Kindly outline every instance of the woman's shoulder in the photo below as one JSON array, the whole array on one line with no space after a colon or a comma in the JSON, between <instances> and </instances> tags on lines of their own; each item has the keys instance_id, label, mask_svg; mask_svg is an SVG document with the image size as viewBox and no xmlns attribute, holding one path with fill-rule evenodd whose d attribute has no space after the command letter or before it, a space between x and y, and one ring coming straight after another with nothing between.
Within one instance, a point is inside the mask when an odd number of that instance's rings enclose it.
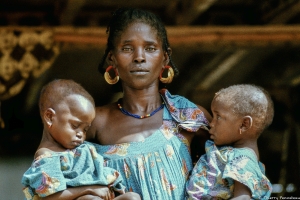
<instances>
[{"instance_id":1,"label":"woman's shoulder","mask_svg":"<svg viewBox=\"0 0 300 200\"><path fill-rule=\"evenodd\" d=\"M95 139L96 135L98 135L99 132L103 132L102 131L111 120L112 115L113 117L113 111L114 113L117 109L116 103L110 103L105 105L96 107L96 115L94 120L93 121L91 126L88 131L87 137L88 141L90 138L91 140Z\"/></svg>"},{"instance_id":2,"label":"woman's shoulder","mask_svg":"<svg viewBox=\"0 0 300 200\"><path fill-rule=\"evenodd\" d=\"M114 102L115 103L111 103L104 105L96 107L96 114L94 122L95 120L97 123L102 122L102 123L108 119L112 114L113 116L113 111L114 113L117 109L116 103Z\"/></svg>"},{"instance_id":3,"label":"woman's shoulder","mask_svg":"<svg viewBox=\"0 0 300 200\"><path fill-rule=\"evenodd\" d=\"M110 103L105 105L97 106L96 108L96 112L97 116L99 114L104 114L110 112L110 111L115 109L116 107L116 102L112 102L114 103Z\"/></svg>"},{"instance_id":4,"label":"woman's shoulder","mask_svg":"<svg viewBox=\"0 0 300 200\"><path fill-rule=\"evenodd\" d=\"M165 102L171 106L173 106L179 108L188 108L199 109L210 119L208 120L209 122L211 117L210 115L206 109L202 106L195 103L185 97L180 95L172 94L166 89L162 89L161 88L160 93Z\"/></svg>"}]
</instances>

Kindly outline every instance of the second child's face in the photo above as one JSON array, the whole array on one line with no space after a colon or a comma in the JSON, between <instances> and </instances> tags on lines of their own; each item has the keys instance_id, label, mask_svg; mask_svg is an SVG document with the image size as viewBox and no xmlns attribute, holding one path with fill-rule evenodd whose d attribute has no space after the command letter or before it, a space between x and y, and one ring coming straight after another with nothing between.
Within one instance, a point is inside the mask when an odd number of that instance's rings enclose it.
<instances>
[{"instance_id":1,"label":"second child's face","mask_svg":"<svg viewBox=\"0 0 300 200\"><path fill-rule=\"evenodd\" d=\"M130 24L116 41L115 46L115 50L111 52L109 58L118 71L120 78L124 84L130 87L141 89L151 86L153 84L158 84L158 78L161 70L167 63L167 54L163 51L162 47L162 43L157 35L157 31L152 28L148 25L144 23L140 22L135 22Z\"/></svg>"},{"instance_id":2,"label":"second child's face","mask_svg":"<svg viewBox=\"0 0 300 200\"><path fill-rule=\"evenodd\" d=\"M212 102L211 107L213 118L210 124L211 129L210 129L209 133L211 134L210 138L213 140L216 145L232 145L237 141L238 141L241 136L240 135L239 130L241 126L241 122L237 116L235 116L233 112L226 103L227 102L221 102L214 99Z\"/></svg>"},{"instance_id":3,"label":"second child's face","mask_svg":"<svg viewBox=\"0 0 300 200\"><path fill-rule=\"evenodd\" d=\"M62 146L67 149L72 149L80 145L84 141L86 137L86 133L95 117L95 110L92 104L86 99L79 95L72 95L67 97L66 101L58 105L54 109L55 113L52 120L52 125L50 129L50 133L53 138L56 142Z\"/></svg>"}]
</instances>

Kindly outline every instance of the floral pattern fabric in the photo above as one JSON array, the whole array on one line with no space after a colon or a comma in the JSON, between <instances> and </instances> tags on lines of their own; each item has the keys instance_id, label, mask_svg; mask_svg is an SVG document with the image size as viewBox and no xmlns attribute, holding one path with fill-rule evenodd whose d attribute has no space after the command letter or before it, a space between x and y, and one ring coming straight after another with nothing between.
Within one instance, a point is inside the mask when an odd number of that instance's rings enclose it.
<instances>
[{"instance_id":1,"label":"floral pattern fabric","mask_svg":"<svg viewBox=\"0 0 300 200\"><path fill-rule=\"evenodd\" d=\"M111 168L105 167L103 157L97 153L93 143L85 142L81 145L73 150L68 150L64 152L50 152L42 155L36 158L29 169L24 174L21 183L25 186L23 190L26 199L35 199L37 194L40 197L44 197L66 189L68 187L73 187L85 185L92 185L96 184L109 186L120 193L124 193L124 188L121 177L117 171Z\"/></svg>"},{"instance_id":2,"label":"floral pattern fabric","mask_svg":"<svg viewBox=\"0 0 300 200\"><path fill-rule=\"evenodd\" d=\"M96 145L97 153L103 155L106 165L119 171L123 178L123 182L126 187L126 191L132 191L138 193L145 200L183 200L185 196L185 184L189 174L192 169L192 162L189 150L189 145L187 141L179 132L180 128L195 132L201 127L205 127L209 124L202 111L194 104L183 97L176 95L172 95L166 90L161 90L161 95L166 105L163 111L163 122L160 128L151 135L142 141L138 142L125 143L113 145Z\"/></svg>"},{"instance_id":3,"label":"floral pattern fabric","mask_svg":"<svg viewBox=\"0 0 300 200\"><path fill-rule=\"evenodd\" d=\"M189 200L194 199L228 199L233 196L234 182L235 180L247 186L251 191L252 195L252 199L267 199L271 196L272 186L265 174L265 168L263 164L257 160L257 156L253 150L248 148L234 148L229 146L217 147L212 141L208 140L206 143L205 148L206 154L200 157L194 168L190 177L187 183L186 188Z\"/></svg>"}]
</instances>

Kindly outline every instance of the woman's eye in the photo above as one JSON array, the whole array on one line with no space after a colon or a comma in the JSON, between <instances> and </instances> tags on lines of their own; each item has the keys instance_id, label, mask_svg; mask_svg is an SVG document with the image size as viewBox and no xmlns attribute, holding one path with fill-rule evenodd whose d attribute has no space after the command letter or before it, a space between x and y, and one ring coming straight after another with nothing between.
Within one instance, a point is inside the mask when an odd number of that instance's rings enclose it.
<instances>
[{"instance_id":1,"label":"woman's eye","mask_svg":"<svg viewBox=\"0 0 300 200\"><path fill-rule=\"evenodd\" d=\"M130 47L123 47L122 50L123 51L127 52L132 50L131 49Z\"/></svg>"},{"instance_id":2,"label":"woman's eye","mask_svg":"<svg viewBox=\"0 0 300 200\"><path fill-rule=\"evenodd\" d=\"M219 116L217 116L217 120L221 119L221 117Z\"/></svg>"},{"instance_id":3,"label":"woman's eye","mask_svg":"<svg viewBox=\"0 0 300 200\"><path fill-rule=\"evenodd\" d=\"M147 47L146 50L151 52L157 50L153 47Z\"/></svg>"}]
</instances>

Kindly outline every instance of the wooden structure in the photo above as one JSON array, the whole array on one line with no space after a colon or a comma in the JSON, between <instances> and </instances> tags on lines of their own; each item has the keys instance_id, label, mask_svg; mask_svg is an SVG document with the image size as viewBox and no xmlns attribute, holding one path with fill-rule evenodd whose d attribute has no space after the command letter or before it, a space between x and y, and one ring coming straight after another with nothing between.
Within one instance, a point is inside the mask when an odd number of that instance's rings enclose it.
<instances>
[{"instance_id":1,"label":"wooden structure","mask_svg":"<svg viewBox=\"0 0 300 200\"><path fill-rule=\"evenodd\" d=\"M180 75L169 87L170 91L184 96L205 107L209 110L212 97L217 90L232 84L241 83L251 83L263 86L272 94L275 106L275 116L273 124L260 138L261 158L266 165L268 174L273 183L281 183L284 187L282 191L274 196L300 196L300 126L300 26L300 2L296 0L268 0L264 1L250 0L155 0L151 1L129 0L45 0L41 1L31 0L1 0L0 5L0 31L51 31L54 43L59 44L59 53L51 67L38 77L29 77L24 89L17 95L1 102L1 115L6 125L4 129L0 129L0 154L32 154L39 140L41 127L37 107L37 94L42 85L53 78L71 78L79 82L91 92L99 105L111 101L114 97L110 87L104 81L102 75L97 73L97 66L105 48L106 40L105 32L107 23L112 11L118 7L125 6L137 7L147 9L159 15L166 25L171 46L173 50L173 58L180 71Z\"/></svg>"}]
</instances>

